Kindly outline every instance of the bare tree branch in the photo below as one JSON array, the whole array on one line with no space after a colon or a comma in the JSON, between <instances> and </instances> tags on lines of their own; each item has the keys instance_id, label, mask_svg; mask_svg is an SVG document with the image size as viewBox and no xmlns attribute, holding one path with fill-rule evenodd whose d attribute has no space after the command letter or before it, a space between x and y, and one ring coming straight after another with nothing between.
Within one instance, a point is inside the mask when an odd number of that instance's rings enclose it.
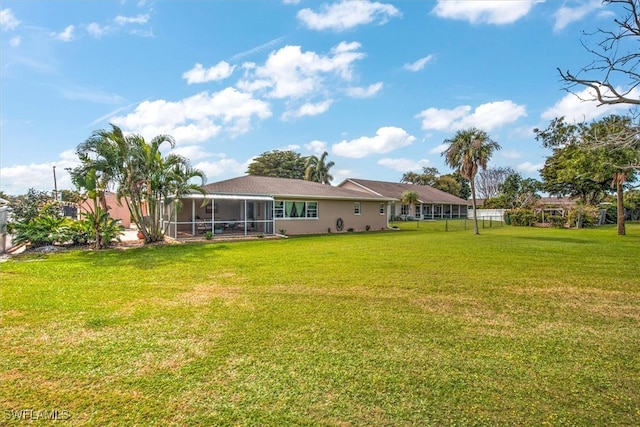
<instances>
[{"instance_id":1,"label":"bare tree branch","mask_svg":"<svg viewBox=\"0 0 640 427\"><path fill-rule=\"evenodd\" d=\"M604 3L614 6L621 5L621 10L622 19L614 18L614 23L618 26L617 31L600 29L586 36L598 36L602 39L592 48L582 41L582 46L590 53L594 55L595 59L577 73L557 69L562 79L566 84L565 91L576 94L575 87L587 87L593 89L593 96L586 99L577 95L583 100L596 101L601 105L627 104L634 105L640 105L640 97L636 90L640 84L640 52L637 47L640 36L640 0L603 0Z\"/></svg>"}]
</instances>

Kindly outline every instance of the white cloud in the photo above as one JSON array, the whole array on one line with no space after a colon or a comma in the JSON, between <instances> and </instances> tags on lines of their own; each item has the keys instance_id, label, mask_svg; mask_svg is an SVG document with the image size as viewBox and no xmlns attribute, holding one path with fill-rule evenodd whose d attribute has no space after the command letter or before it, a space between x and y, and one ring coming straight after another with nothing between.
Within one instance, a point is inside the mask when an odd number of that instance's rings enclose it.
<instances>
[{"instance_id":1,"label":"white cloud","mask_svg":"<svg viewBox=\"0 0 640 427\"><path fill-rule=\"evenodd\" d=\"M16 18L10 8L0 9L0 30L4 31L11 30L15 29L21 22Z\"/></svg>"},{"instance_id":2,"label":"white cloud","mask_svg":"<svg viewBox=\"0 0 640 427\"><path fill-rule=\"evenodd\" d=\"M581 20L588 14L603 7L602 0L591 0L591 1L584 3L572 8L573 7L561 6L554 14L555 23L554 26L554 31L560 31L573 22Z\"/></svg>"},{"instance_id":3,"label":"white cloud","mask_svg":"<svg viewBox=\"0 0 640 427\"><path fill-rule=\"evenodd\" d=\"M422 119L422 129L427 130L431 129L441 131L455 131L466 128L475 127L488 131L498 128L506 124L515 122L521 117L526 116L526 109L523 105L518 105L509 100L486 103L481 105L472 112L471 107L467 105L457 107L451 110L444 109L430 108L419 113L414 117Z\"/></svg>"},{"instance_id":4,"label":"white cloud","mask_svg":"<svg viewBox=\"0 0 640 427\"><path fill-rule=\"evenodd\" d=\"M170 151L174 154L178 154L188 159L192 162L196 160L212 157L213 154L205 151L203 147L198 145L189 145L185 146L179 146Z\"/></svg>"},{"instance_id":5,"label":"white cloud","mask_svg":"<svg viewBox=\"0 0 640 427\"><path fill-rule=\"evenodd\" d=\"M428 154L440 154L446 150L449 146L448 144L443 143L434 147L428 151Z\"/></svg>"},{"instance_id":6,"label":"white cloud","mask_svg":"<svg viewBox=\"0 0 640 427\"><path fill-rule=\"evenodd\" d=\"M574 94L569 92L552 107L544 111L541 116L544 119L550 120L558 117L565 117L568 122L576 122L589 121L601 116L618 112L623 112L629 110L629 105L624 104L608 105L598 106L598 102L595 99L595 93L593 89L589 88L588 88ZM640 91L635 89L628 95L636 99L640 97ZM602 92L605 96L611 92L602 87Z\"/></svg>"},{"instance_id":7,"label":"white cloud","mask_svg":"<svg viewBox=\"0 0 640 427\"><path fill-rule=\"evenodd\" d=\"M416 61L412 63L410 63L404 64L403 68L409 71L415 72L419 71L423 69L427 63L433 60L433 55L428 55L428 56L421 58Z\"/></svg>"},{"instance_id":8,"label":"white cloud","mask_svg":"<svg viewBox=\"0 0 640 427\"><path fill-rule=\"evenodd\" d=\"M343 0L330 5L322 4L318 13L308 8L300 10L297 15L298 19L304 23L308 28L316 30L327 30L342 31L350 29L360 25L368 24L376 21L382 24L386 23L390 18L401 16L401 12L392 5L375 2L371 2L367 0Z\"/></svg>"},{"instance_id":9,"label":"white cloud","mask_svg":"<svg viewBox=\"0 0 640 427\"><path fill-rule=\"evenodd\" d=\"M278 98L299 98L320 93L324 87L326 76L337 76L346 81L351 80L353 72L353 63L364 57L364 53L358 52L361 44L354 42L350 43L342 42L330 50L330 55L321 55L311 51L302 52L301 47L288 45L270 54L263 67L248 63L245 67L245 78L238 83L238 87L249 91L266 90L269 97Z\"/></svg>"},{"instance_id":10,"label":"white cloud","mask_svg":"<svg viewBox=\"0 0 640 427\"><path fill-rule=\"evenodd\" d=\"M136 24L144 24L148 22L149 18L149 14L140 14L135 17L127 17L119 15L114 19L114 22L119 25Z\"/></svg>"},{"instance_id":11,"label":"white cloud","mask_svg":"<svg viewBox=\"0 0 640 427\"><path fill-rule=\"evenodd\" d=\"M527 161L517 165L516 168L519 172L520 171L527 173L536 173L545 166L543 165L545 164L534 164L530 162Z\"/></svg>"},{"instance_id":12,"label":"white cloud","mask_svg":"<svg viewBox=\"0 0 640 427\"><path fill-rule=\"evenodd\" d=\"M113 117L112 122L131 132L138 133L147 138L151 138L159 134L171 134L178 143L191 143L204 141L224 131L234 134L245 133L251 129L251 123L254 118L265 119L272 115L268 103L254 98L250 94L241 92L233 88L227 88L219 92L212 93L202 92L193 96L174 102L164 100L146 101L139 104L134 112L122 117Z\"/></svg>"},{"instance_id":13,"label":"white cloud","mask_svg":"<svg viewBox=\"0 0 640 427\"><path fill-rule=\"evenodd\" d=\"M417 161L413 159L399 158L394 159L392 158L385 158L378 161L377 164L387 167L400 172L415 171L420 170L424 167L428 166L430 160L424 159Z\"/></svg>"},{"instance_id":14,"label":"white cloud","mask_svg":"<svg viewBox=\"0 0 640 427\"><path fill-rule=\"evenodd\" d=\"M86 29L88 33L92 36L96 38L100 38L106 34L108 33L109 29L110 28L102 26L97 23L94 22L87 25Z\"/></svg>"},{"instance_id":15,"label":"white cloud","mask_svg":"<svg viewBox=\"0 0 640 427\"><path fill-rule=\"evenodd\" d=\"M68 25L62 32L58 33L54 33L52 34L55 39L67 42L71 41L73 38L73 34L75 29L74 25Z\"/></svg>"},{"instance_id":16,"label":"white cloud","mask_svg":"<svg viewBox=\"0 0 640 427\"><path fill-rule=\"evenodd\" d=\"M244 175L251 160L241 163L233 159L223 158L222 159L213 161L205 161L197 163L192 166L204 172L207 178L207 182L213 182L212 178L223 179L226 177L231 177L240 175Z\"/></svg>"},{"instance_id":17,"label":"white cloud","mask_svg":"<svg viewBox=\"0 0 640 427\"><path fill-rule=\"evenodd\" d=\"M9 45L12 47L17 47L21 44L22 38L21 40L21 36L15 36L9 40Z\"/></svg>"},{"instance_id":18,"label":"white cloud","mask_svg":"<svg viewBox=\"0 0 640 427\"><path fill-rule=\"evenodd\" d=\"M282 118L285 120L292 118L296 118L306 116L313 116L321 114L327 111L330 107L333 101L331 100L326 100L321 102L315 103L306 103L304 104L294 111L289 111L284 113Z\"/></svg>"},{"instance_id":19,"label":"white cloud","mask_svg":"<svg viewBox=\"0 0 640 427\"><path fill-rule=\"evenodd\" d=\"M55 166L56 177L55 184L57 184L58 190L65 189L72 189L73 185L69 173L64 169L76 167L79 163L74 150L67 150L59 155L59 160L52 162L4 167L0 169L0 176L2 176L2 191L11 195L16 195L25 194L31 188L53 192L54 188L53 167Z\"/></svg>"},{"instance_id":20,"label":"white cloud","mask_svg":"<svg viewBox=\"0 0 640 427\"><path fill-rule=\"evenodd\" d=\"M225 61L220 61L219 63L205 70L201 63L196 63L192 69L182 74L182 78L187 80L187 84L199 83L203 83L211 81L219 81L229 77L233 72L236 66L230 66L230 64Z\"/></svg>"},{"instance_id":21,"label":"white cloud","mask_svg":"<svg viewBox=\"0 0 640 427\"><path fill-rule=\"evenodd\" d=\"M395 127L382 127L377 131L375 136L371 137L364 136L350 141L345 140L332 146L332 152L337 155L345 157L356 158L360 158L377 153L387 153L399 148L407 146L414 142L416 138L408 134L404 129Z\"/></svg>"},{"instance_id":22,"label":"white cloud","mask_svg":"<svg viewBox=\"0 0 640 427\"><path fill-rule=\"evenodd\" d=\"M305 149L317 155L319 155L326 151L327 147L327 143L323 141L318 140L314 140L309 143L304 145Z\"/></svg>"},{"instance_id":23,"label":"white cloud","mask_svg":"<svg viewBox=\"0 0 640 427\"><path fill-rule=\"evenodd\" d=\"M522 0L516 1L494 0L438 0L438 1L432 12L439 17L460 20L466 20L473 24L482 23L501 25L512 23L527 15L535 4L543 2L545 0Z\"/></svg>"},{"instance_id":24,"label":"white cloud","mask_svg":"<svg viewBox=\"0 0 640 427\"><path fill-rule=\"evenodd\" d=\"M365 88L361 87L353 87L347 88L346 92L350 97L357 98L368 98L373 96L381 90L383 86L383 82L379 82L372 84Z\"/></svg>"}]
</instances>

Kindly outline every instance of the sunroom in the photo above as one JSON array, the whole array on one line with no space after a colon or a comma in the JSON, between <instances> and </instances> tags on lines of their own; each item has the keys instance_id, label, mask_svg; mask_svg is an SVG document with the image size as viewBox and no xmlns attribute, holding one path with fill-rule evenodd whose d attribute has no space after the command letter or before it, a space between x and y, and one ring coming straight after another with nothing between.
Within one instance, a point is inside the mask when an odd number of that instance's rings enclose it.
<instances>
[{"instance_id":1,"label":"sunroom","mask_svg":"<svg viewBox=\"0 0 640 427\"><path fill-rule=\"evenodd\" d=\"M203 194L192 194L184 196L180 199L181 208L179 209L165 209L164 221L169 221L168 215L171 210L174 212L169 225L166 235L175 239L201 238L208 233L218 237L236 237L274 234L274 201L273 197L256 195Z\"/></svg>"}]
</instances>

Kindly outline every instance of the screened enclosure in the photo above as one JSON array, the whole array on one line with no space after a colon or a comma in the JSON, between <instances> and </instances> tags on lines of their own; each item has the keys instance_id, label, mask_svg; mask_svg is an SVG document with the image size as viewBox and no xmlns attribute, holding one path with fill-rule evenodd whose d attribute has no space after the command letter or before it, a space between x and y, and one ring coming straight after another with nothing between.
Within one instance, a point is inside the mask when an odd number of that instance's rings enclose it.
<instances>
[{"instance_id":1,"label":"screened enclosure","mask_svg":"<svg viewBox=\"0 0 640 427\"><path fill-rule=\"evenodd\" d=\"M248 236L261 234L268 235L274 234L274 203L273 198L264 196L208 195L191 195L180 200L177 205L166 206L164 212L164 219L169 225L166 234L170 237L178 239L200 238L209 232L215 236ZM168 218L173 209L173 218Z\"/></svg>"}]
</instances>

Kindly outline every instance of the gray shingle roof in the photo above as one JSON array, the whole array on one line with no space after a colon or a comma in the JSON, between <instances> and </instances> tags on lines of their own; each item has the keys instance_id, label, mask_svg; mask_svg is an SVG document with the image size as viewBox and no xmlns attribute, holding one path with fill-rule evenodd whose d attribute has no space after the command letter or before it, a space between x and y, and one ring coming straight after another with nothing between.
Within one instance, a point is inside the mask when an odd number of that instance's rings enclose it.
<instances>
[{"instance_id":1,"label":"gray shingle roof","mask_svg":"<svg viewBox=\"0 0 640 427\"><path fill-rule=\"evenodd\" d=\"M204 189L208 194L271 196L281 198L287 197L298 198L311 197L319 199L356 200L372 200L381 201L394 200L394 198L367 193L298 179L292 179L256 176L246 175L248 176L239 177L205 185Z\"/></svg>"},{"instance_id":2,"label":"gray shingle roof","mask_svg":"<svg viewBox=\"0 0 640 427\"><path fill-rule=\"evenodd\" d=\"M348 181L362 188L363 191L368 191L373 194L400 199L405 191L412 191L416 193L421 204L422 203L451 204L462 205L470 205L471 202L429 186L369 180L350 178L342 182L341 185Z\"/></svg>"}]
</instances>

